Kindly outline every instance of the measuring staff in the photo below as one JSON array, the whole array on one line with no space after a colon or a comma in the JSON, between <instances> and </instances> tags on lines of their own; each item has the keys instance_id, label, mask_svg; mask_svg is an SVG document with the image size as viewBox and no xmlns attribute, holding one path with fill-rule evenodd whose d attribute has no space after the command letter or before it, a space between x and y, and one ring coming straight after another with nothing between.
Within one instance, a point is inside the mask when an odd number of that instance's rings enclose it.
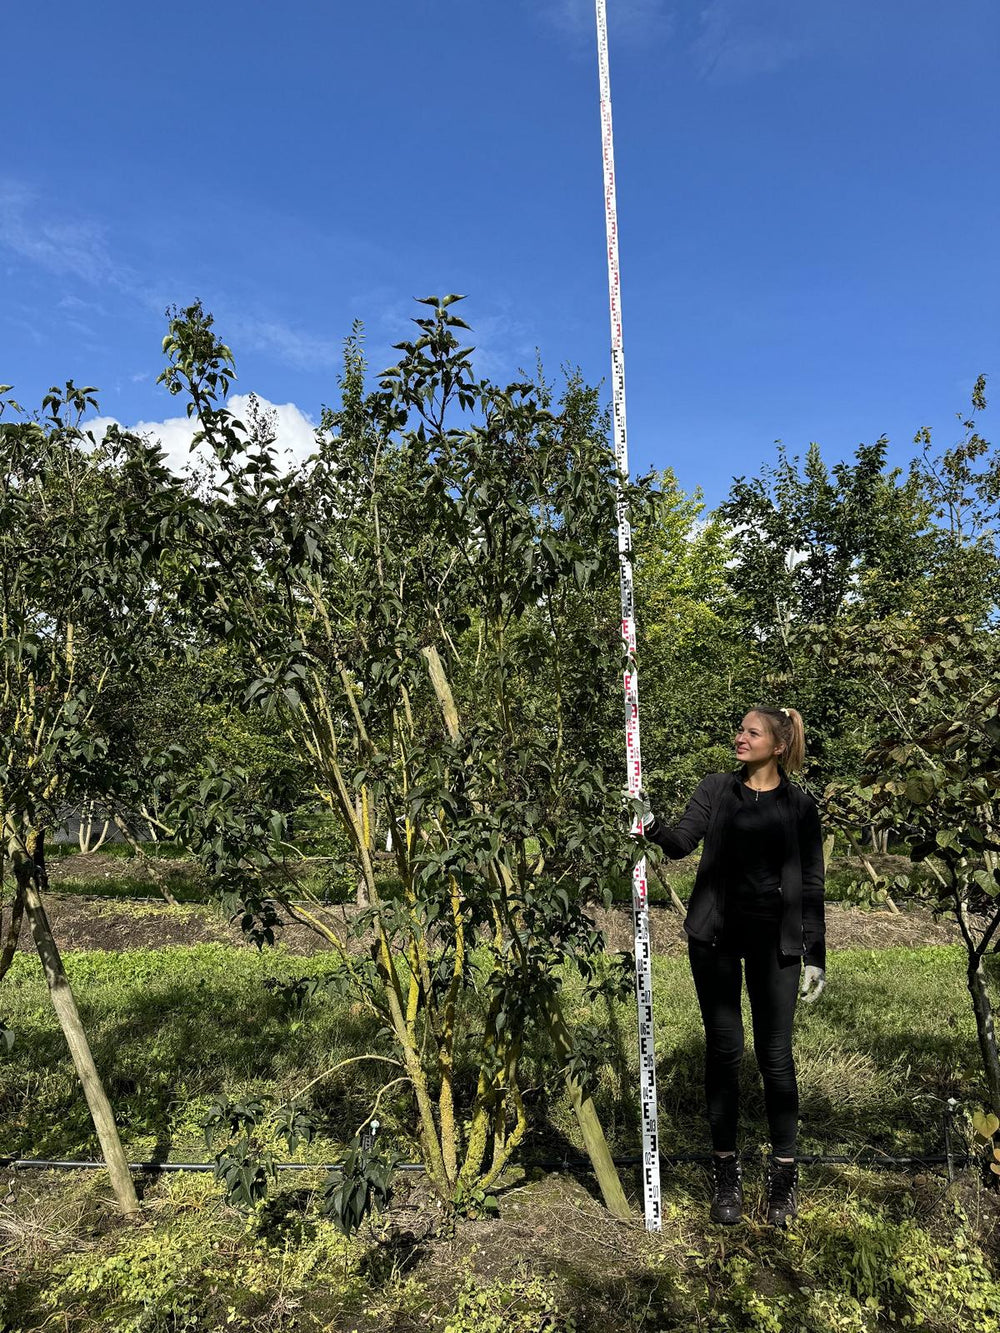
<instances>
[{"instance_id":1,"label":"measuring staff","mask_svg":"<svg viewBox=\"0 0 1000 1333\"><path fill-rule=\"evenodd\" d=\"M613 432L619 476L618 510L618 543L621 589L621 629L626 658L623 680L626 726L627 793L636 798L643 789L638 704L638 675L635 662L636 648L635 604L631 558L631 532L622 488L629 478L625 399L625 371L622 329L613 136L605 0L597 0L596 8L605 199L611 341ZM659 1165L650 937L645 856L641 856L633 868L632 892L639 1044L640 1099L642 1130L644 1210L646 1230L659 1231L662 1225ZM641 819L633 822L633 833L642 833Z\"/></svg>"}]
</instances>

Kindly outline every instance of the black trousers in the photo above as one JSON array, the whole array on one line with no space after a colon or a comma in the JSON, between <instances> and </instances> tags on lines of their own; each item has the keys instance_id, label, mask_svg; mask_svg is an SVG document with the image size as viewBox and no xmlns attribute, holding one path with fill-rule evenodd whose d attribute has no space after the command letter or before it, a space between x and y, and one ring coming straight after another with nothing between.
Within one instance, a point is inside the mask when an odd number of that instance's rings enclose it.
<instances>
[{"instance_id":1,"label":"black trousers","mask_svg":"<svg viewBox=\"0 0 1000 1333\"><path fill-rule=\"evenodd\" d=\"M798 1093L792 1049L792 1027L802 960L782 955L778 947L778 924L775 920L733 919L716 946L689 939L689 956L706 1035L705 1089L713 1149L722 1152L736 1151L739 1108L739 1075L744 1046L741 1000L744 968L752 1019L755 1055L762 1077L773 1154L780 1157L795 1157L798 1115Z\"/></svg>"}]
</instances>

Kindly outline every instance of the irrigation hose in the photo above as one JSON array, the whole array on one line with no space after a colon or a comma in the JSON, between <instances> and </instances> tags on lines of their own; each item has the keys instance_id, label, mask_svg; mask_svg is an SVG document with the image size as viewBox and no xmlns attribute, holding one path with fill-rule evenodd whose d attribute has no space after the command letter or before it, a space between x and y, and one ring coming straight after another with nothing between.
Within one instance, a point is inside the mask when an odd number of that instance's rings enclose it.
<instances>
[{"instance_id":1,"label":"irrigation hose","mask_svg":"<svg viewBox=\"0 0 1000 1333\"><path fill-rule=\"evenodd\" d=\"M973 1159L969 1155L937 1154L898 1156L876 1153L862 1157L843 1154L805 1154L796 1159L803 1165L854 1165L868 1168L905 1170L922 1167L945 1165L961 1168L969 1165ZM85 1161L42 1159L20 1159L3 1156L0 1160L0 1169L86 1170L107 1170L104 1161ZM142 1174L158 1174L174 1172L215 1172L215 1162L129 1162L130 1170ZM521 1164L528 1169L556 1171L587 1170L589 1165L585 1161L565 1158L556 1160L529 1161ZM284 1163L275 1165L275 1171L319 1171L334 1172L341 1169L340 1163ZM704 1153L670 1155L661 1154L660 1159L663 1165L709 1164L712 1154ZM614 1159L614 1166L621 1168L643 1165L643 1158L639 1155ZM400 1163L395 1170L420 1173L426 1171L422 1163Z\"/></svg>"}]
</instances>

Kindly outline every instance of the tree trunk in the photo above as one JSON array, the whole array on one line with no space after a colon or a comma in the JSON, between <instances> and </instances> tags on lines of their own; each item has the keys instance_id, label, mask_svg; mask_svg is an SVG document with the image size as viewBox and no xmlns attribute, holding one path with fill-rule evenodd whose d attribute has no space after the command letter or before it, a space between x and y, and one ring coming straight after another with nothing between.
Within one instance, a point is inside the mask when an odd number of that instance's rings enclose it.
<instances>
[{"instance_id":1,"label":"tree trunk","mask_svg":"<svg viewBox=\"0 0 1000 1333\"><path fill-rule=\"evenodd\" d=\"M357 827L363 830L366 847L370 853L373 847L367 820L364 793L358 793L355 798L355 811ZM367 908L370 904L370 897L365 876L363 874L357 879L356 890L356 903L359 908Z\"/></svg>"},{"instance_id":2,"label":"tree trunk","mask_svg":"<svg viewBox=\"0 0 1000 1333\"><path fill-rule=\"evenodd\" d=\"M52 1003L67 1043L88 1104L117 1200L123 1213L133 1215L139 1212L139 1204L112 1110L96 1067L62 960L51 930L35 877L44 875L42 835L38 834L32 851L34 863L20 860L17 869L24 893L26 912L43 968Z\"/></svg>"},{"instance_id":3,"label":"tree trunk","mask_svg":"<svg viewBox=\"0 0 1000 1333\"><path fill-rule=\"evenodd\" d=\"M567 1071L566 1084L586 1148L606 1206L614 1217L624 1220L632 1218L633 1214L625 1195L593 1101L578 1080ZM568 1058L572 1049L571 1037L561 1012L554 1002L551 1015L551 1029L561 1058Z\"/></svg>"},{"instance_id":4,"label":"tree trunk","mask_svg":"<svg viewBox=\"0 0 1000 1333\"><path fill-rule=\"evenodd\" d=\"M3 940L3 945L0 951L0 981L5 976L13 961L19 940L24 908L24 894L20 885L15 883L15 895L11 907L11 914Z\"/></svg>"},{"instance_id":5,"label":"tree trunk","mask_svg":"<svg viewBox=\"0 0 1000 1333\"><path fill-rule=\"evenodd\" d=\"M880 887L880 877L869 859L865 855L862 847L854 834L848 832L847 836L850 844L860 858L865 870L876 889ZM886 888L885 897L887 909L894 914L900 914L900 910ZM825 866L828 867L829 857L824 843L824 850ZM875 831L873 827L872 832L873 845L875 840Z\"/></svg>"},{"instance_id":6,"label":"tree trunk","mask_svg":"<svg viewBox=\"0 0 1000 1333\"><path fill-rule=\"evenodd\" d=\"M981 954L969 954L967 978L975 1016L984 1073L989 1091L990 1110L1000 1118L1000 1057L998 1053L992 1006L989 998Z\"/></svg>"},{"instance_id":7,"label":"tree trunk","mask_svg":"<svg viewBox=\"0 0 1000 1333\"><path fill-rule=\"evenodd\" d=\"M103 829L99 837L94 842L94 826L96 815L96 801L91 801L82 803L79 814L78 842L81 855L86 855L97 851L103 844L109 833L111 825L111 820L106 818L103 822Z\"/></svg>"},{"instance_id":8,"label":"tree trunk","mask_svg":"<svg viewBox=\"0 0 1000 1333\"><path fill-rule=\"evenodd\" d=\"M824 864L824 871L828 872L836 840L836 834L831 832L824 838L822 847Z\"/></svg>"},{"instance_id":9,"label":"tree trunk","mask_svg":"<svg viewBox=\"0 0 1000 1333\"><path fill-rule=\"evenodd\" d=\"M166 873L153 857L148 854L136 838L125 819L116 815L113 822L137 858L149 872L167 904L173 907L178 907L178 901L171 892L166 880Z\"/></svg>"},{"instance_id":10,"label":"tree trunk","mask_svg":"<svg viewBox=\"0 0 1000 1333\"><path fill-rule=\"evenodd\" d=\"M613 1216L628 1220L632 1214L613 1161L601 1124L592 1100L585 1092L581 1084L567 1072L566 1083L588 1155L594 1170L606 1206ZM449 737L456 744L460 743L461 733L457 710L446 672L436 648L432 645L421 650L426 658L431 681ZM572 1041L557 1002L553 1001L551 1012L551 1030L561 1057L567 1060L572 1050Z\"/></svg>"},{"instance_id":11,"label":"tree trunk","mask_svg":"<svg viewBox=\"0 0 1000 1333\"><path fill-rule=\"evenodd\" d=\"M686 917L687 909L684 903L674 889L668 877L657 868L655 869L647 862L647 873L652 875L661 886L667 890L673 908L681 917Z\"/></svg>"},{"instance_id":12,"label":"tree trunk","mask_svg":"<svg viewBox=\"0 0 1000 1333\"><path fill-rule=\"evenodd\" d=\"M459 744L461 735L457 709L449 681L439 654L435 646L431 645L421 650L427 661L430 679L441 709L447 732L453 743Z\"/></svg>"}]
</instances>

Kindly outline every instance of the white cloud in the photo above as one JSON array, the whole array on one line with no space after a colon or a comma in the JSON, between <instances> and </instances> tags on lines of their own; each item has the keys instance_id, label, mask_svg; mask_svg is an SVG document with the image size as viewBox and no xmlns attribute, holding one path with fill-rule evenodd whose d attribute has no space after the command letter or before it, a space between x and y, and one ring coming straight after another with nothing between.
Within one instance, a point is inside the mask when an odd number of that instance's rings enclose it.
<instances>
[{"instance_id":1,"label":"white cloud","mask_svg":"<svg viewBox=\"0 0 1000 1333\"><path fill-rule=\"evenodd\" d=\"M57 309L82 313L94 317L108 318L108 312L100 303L92 301L86 301L73 293L66 293L57 301Z\"/></svg>"},{"instance_id":2,"label":"white cloud","mask_svg":"<svg viewBox=\"0 0 1000 1333\"><path fill-rule=\"evenodd\" d=\"M257 410L269 416L273 422L273 431L278 448L292 461L301 461L314 452L316 446L314 422L293 403L275 404L264 398L256 397ZM193 466L204 466L207 458L201 449L192 454L190 445L198 424L186 417L173 417L157 421L138 421L127 428L134 433L150 437L159 441L172 468L178 472ZM237 394L230 397L227 405L237 418L248 424L251 407L251 394ZM87 420L82 426L99 440L111 424L123 425L116 418L104 416Z\"/></svg>"},{"instance_id":3,"label":"white cloud","mask_svg":"<svg viewBox=\"0 0 1000 1333\"><path fill-rule=\"evenodd\" d=\"M275 437L278 447L286 453L291 460L301 461L314 452L316 447L316 423L294 403L274 404L266 399L258 397L256 401L260 409L273 416ZM249 395L236 394L229 399L229 406L236 416L245 420L249 405Z\"/></svg>"},{"instance_id":4,"label":"white cloud","mask_svg":"<svg viewBox=\"0 0 1000 1333\"><path fill-rule=\"evenodd\" d=\"M344 344L339 340L318 337L290 326L278 320L257 318L227 313L224 309L217 322L227 330L227 338L233 346L239 349L273 355L286 364L305 370L322 369L341 364Z\"/></svg>"},{"instance_id":5,"label":"white cloud","mask_svg":"<svg viewBox=\"0 0 1000 1333\"><path fill-rule=\"evenodd\" d=\"M828 0L707 0L695 5L682 5L676 0L607 0L608 25L612 42L646 45L671 38L686 49L700 77L713 81L734 81L770 73L812 51L834 12ZM549 26L577 45L594 44L596 31L594 0L536 0L532 7Z\"/></svg>"},{"instance_id":6,"label":"white cloud","mask_svg":"<svg viewBox=\"0 0 1000 1333\"><path fill-rule=\"evenodd\" d=\"M476 376L500 383L522 378L522 371L530 375L534 373L538 341L524 322L509 312L500 311L494 314L485 314L476 318L471 333L466 334L467 345L476 348L471 358Z\"/></svg>"},{"instance_id":7,"label":"white cloud","mask_svg":"<svg viewBox=\"0 0 1000 1333\"><path fill-rule=\"evenodd\" d=\"M6 180L0 182L0 246L20 257L58 276L73 276L92 284L124 282L124 273L112 259L107 243L105 228L93 220L74 217L70 220L39 217L35 208L36 196L22 185Z\"/></svg>"},{"instance_id":8,"label":"white cloud","mask_svg":"<svg viewBox=\"0 0 1000 1333\"><path fill-rule=\"evenodd\" d=\"M78 280L105 297L112 288L135 308L160 314L170 302L169 294L191 289L190 279L179 275L144 277L113 252L111 231L104 222L75 214L67 221L58 216L59 206L18 181L0 178L0 253L4 252L57 277ZM259 353L299 369L314 370L340 365L342 342L316 335L271 316L268 312L241 309L223 292L212 293L207 306L215 311L219 327L226 330L227 340L237 348ZM55 304L60 311L76 311L81 318L110 320L114 318L100 301L71 292L62 294ZM86 337L97 336L90 326L77 329Z\"/></svg>"}]
</instances>

